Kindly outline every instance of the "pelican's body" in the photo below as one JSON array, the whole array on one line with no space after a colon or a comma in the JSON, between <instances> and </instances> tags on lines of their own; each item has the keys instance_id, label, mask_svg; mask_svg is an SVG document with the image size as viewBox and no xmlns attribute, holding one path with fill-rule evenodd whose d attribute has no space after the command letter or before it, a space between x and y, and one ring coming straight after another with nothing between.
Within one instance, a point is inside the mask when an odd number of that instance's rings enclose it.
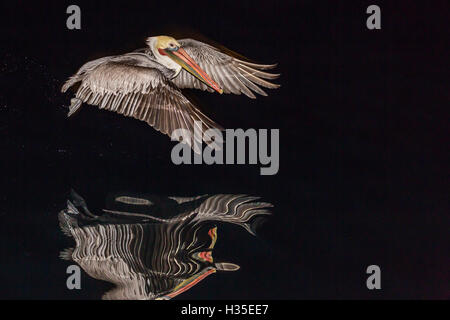
<instances>
[{"instance_id":1,"label":"pelican's body","mask_svg":"<svg viewBox=\"0 0 450 320\"><path fill-rule=\"evenodd\" d=\"M254 64L234 58L205 43L190 39L177 40L166 36L148 37L146 48L122 55L105 57L85 63L77 73L68 79L62 88L62 92L77 83L81 82L70 107L69 116L76 112L83 102L93 105L147 122L156 129L170 136L175 129L185 129L192 133L195 126L200 127L202 134L212 128L221 127L197 109L181 92L180 88L192 88L222 93L244 94L251 98L255 98L253 92L265 95L267 94L259 87L274 88L280 87L263 79L276 79L279 75L261 71L276 66ZM194 139L202 139L207 142L208 135L203 134L201 138L194 135ZM183 137L182 141L193 146L193 141Z\"/></svg>"}]
</instances>

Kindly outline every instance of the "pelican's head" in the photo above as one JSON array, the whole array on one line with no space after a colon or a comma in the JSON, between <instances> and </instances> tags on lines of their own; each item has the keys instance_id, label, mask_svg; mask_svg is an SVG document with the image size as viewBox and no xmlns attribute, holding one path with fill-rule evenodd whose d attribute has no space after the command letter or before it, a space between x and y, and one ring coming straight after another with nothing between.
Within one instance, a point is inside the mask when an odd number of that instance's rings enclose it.
<instances>
[{"instance_id":1,"label":"pelican's head","mask_svg":"<svg viewBox=\"0 0 450 320\"><path fill-rule=\"evenodd\" d=\"M175 71L175 75L178 75L182 68L190 73L208 86L220 93L224 92L217 83L213 81L187 53L176 39L168 36L156 36L147 38L147 44L150 48L155 56L158 62L170 69Z\"/></svg>"}]
</instances>

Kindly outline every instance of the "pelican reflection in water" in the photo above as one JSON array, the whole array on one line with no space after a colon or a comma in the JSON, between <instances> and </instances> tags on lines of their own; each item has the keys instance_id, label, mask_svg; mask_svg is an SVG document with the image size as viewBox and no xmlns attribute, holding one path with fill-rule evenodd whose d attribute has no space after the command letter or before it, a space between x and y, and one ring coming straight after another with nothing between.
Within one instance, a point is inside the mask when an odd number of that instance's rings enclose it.
<instances>
[{"instance_id":1,"label":"pelican reflection in water","mask_svg":"<svg viewBox=\"0 0 450 320\"><path fill-rule=\"evenodd\" d=\"M218 271L236 271L240 267L234 263L216 261L212 254L217 238L217 227L212 226L211 222L222 222L235 224L243 227L254 235L254 228L260 218L270 214L268 208L272 207L270 203L259 202L258 198L242 195L221 195L189 197L172 197L116 195L110 202L112 208L104 209L99 216L89 210L84 200L73 191L67 209L59 213L60 226L64 233L75 240L76 244L75 248L68 248L61 252L61 258L77 262L92 278L112 282L116 287L103 295L102 299L170 299L184 292L208 276Z\"/></svg>"}]
</instances>

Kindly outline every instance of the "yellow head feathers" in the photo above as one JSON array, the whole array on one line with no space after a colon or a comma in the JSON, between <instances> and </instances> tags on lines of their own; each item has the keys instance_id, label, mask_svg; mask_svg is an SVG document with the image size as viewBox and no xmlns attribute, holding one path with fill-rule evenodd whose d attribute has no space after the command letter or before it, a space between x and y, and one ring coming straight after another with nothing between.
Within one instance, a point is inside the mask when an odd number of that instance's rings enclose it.
<instances>
[{"instance_id":1,"label":"yellow head feathers","mask_svg":"<svg viewBox=\"0 0 450 320\"><path fill-rule=\"evenodd\" d=\"M172 47L178 47L182 46L172 37L168 36L157 36L156 39L155 45L156 49L164 49Z\"/></svg>"}]
</instances>

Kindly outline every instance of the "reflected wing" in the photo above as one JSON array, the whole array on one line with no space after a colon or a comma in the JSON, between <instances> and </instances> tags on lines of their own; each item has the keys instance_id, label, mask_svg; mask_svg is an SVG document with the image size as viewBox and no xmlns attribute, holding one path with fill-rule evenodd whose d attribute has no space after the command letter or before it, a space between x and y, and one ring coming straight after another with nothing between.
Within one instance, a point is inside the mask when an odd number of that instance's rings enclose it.
<instances>
[{"instance_id":1,"label":"reflected wing","mask_svg":"<svg viewBox=\"0 0 450 320\"><path fill-rule=\"evenodd\" d=\"M81 84L75 97L86 103L97 106L101 109L112 111L147 122L157 130L170 136L175 129L184 129L190 132L182 131L177 139L192 146L194 140L200 142L204 140L208 143L212 137L204 132L211 128L221 128L217 124L195 107L155 66L145 61L143 55L136 54L127 56L103 58L89 63L82 67L77 74L70 78L63 87L63 91L80 80ZM202 137L194 136L195 126L203 133Z\"/></svg>"},{"instance_id":2,"label":"reflected wing","mask_svg":"<svg viewBox=\"0 0 450 320\"><path fill-rule=\"evenodd\" d=\"M274 206L270 203L258 201L260 197L255 197L244 195L220 194L211 196L202 203L197 210L198 214L193 221L218 221L231 223L239 225L245 228L250 233L254 235L255 233L254 227L251 222L252 219L258 216L270 215L269 207L270 208Z\"/></svg>"},{"instance_id":3,"label":"reflected wing","mask_svg":"<svg viewBox=\"0 0 450 320\"><path fill-rule=\"evenodd\" d=\"M243 93L251 98L255 98L254 92L265 96L267 95L259 86L267 88L274 89L280 86L269 82L263 79L277 79L280 75L260 71L273 68L277 65L264 65L251 63L234 58L207 44L191 39L184 39L178 41L184 49L203 70L216 82L221 86L225 93L231 93L239 95ZM212 92L214 91L199 80L183 69L172 81L180 88L195 88Z\"/></svg>"}]
</instances>

